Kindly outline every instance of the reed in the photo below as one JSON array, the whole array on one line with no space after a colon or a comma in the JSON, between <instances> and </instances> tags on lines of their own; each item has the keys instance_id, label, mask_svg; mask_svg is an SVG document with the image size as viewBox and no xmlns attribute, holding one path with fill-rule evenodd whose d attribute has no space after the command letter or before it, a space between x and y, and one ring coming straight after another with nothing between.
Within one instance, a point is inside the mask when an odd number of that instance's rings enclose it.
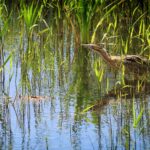
<instances>
[{"instance_id":1,"label":"reed","mask_svg":"<svg viewBox=\"0 0 150 150\"><path fill-rule=\"evenodd\" d=\"M100 61L96 61L94 64L94 71L99 83L101 83L101 82L103 78L104 73L104 69L99 66L101 66L101 62Z\"/></svg>"},{"instance_id":2,"label":"reed","mask_svg":"<svg viewBox=\"0 0 150 150\"><path fill-rule=\"evenodd\" d=\"M103 2L100 7L103 6L103 10L104 10L100 18L100 19L96 25L93 33L91 39L91 43L94 43L96 38L98 37L95 35L99 33L97 32L101 32L104 34L107 34L108 39L109 39L109 37L119 37L112 41L117 45L122 45L122 49L115 48L119 49L115 51L117 51L121 54L127 54L131 52L134 53L143 53L143 52L147 53L149 50L149 39L146 37L150 37L146 34L149 34L149 28L146 24L145 18L147 18L147 11L142 11L141 6L139 5L132 5L129 1L129 4L127 5L125 1L121 1L119 3L115 1L107 5ZM126 6L129 6L129 12L123 12L123 11L126 7ZM123 28L122 23L125 22L126 29ZM136 43L138 42L139 43L137 47L135 47L135 41ZM124 17L125 13L131 17ZM101 42L102 40L103 35L102 36L101 34L100 38ZM107 40L107 43L111 43L109 42L111 40ZM105 26L104 30L103 26ZM126 32L123 31L127 30L126 31ZM120 9L123 8L122 10Z\"/></svg>"},{"instance_id":3,"label":"reed","mask_svg":"<svg viewBox=\"0 0 150 150\"><path fill-rule=\"evenodd\" d=\"M21 18L23 18L23 22L24 20L26 26L26 30L28 35L31 34L34 27L38 26L37 22L39 18L40 18L42 13L43 6L42 4L40 8L39 9L38 5L36 5L32 3L33 4L28 5L30 6L24 4L22 8L21 9Z\"/></svg>"},{"instance_id":4,"label":"reed","mask_svg":"<svg viewBox=\"0 0 150 150\"><path fill-rule=\"evenodd\" d=\"M91 42L92 43L95 41L96 33L99 27L102 26L106 18L107 20L109 15L110 17L110 15L122 2L121 0L118 4L114 4L114 2L113 2L109 5L104 8L104 11L106 9L107 10L105 14L103 14L103 17L102 15L99 21L96 26L92 35Z\"/></svg>"},{"instance_id":5,"label":"reed","mask_svg":"<svg viewBox=\"0 0 150 150\"><path fill-rule=\"evenodd\" d=\"M8 14L7 6L3 3L1 4L0 5L0 46L1 44L0 49L0 66L1 64L0 68L0 72L2 71L8 62L12 57L13 52L10 52L10 53L4 61L4 48L5 36L9 29L9 26L8 25L10 20L11 14L12 13Z\"/></svg>"},{"instance_id":6,"label":"reed","mask_svg":"<svg viewBox=\"0 0 150 150\"><path fill-rule=\"evenodd\" d=\"M136 128L137 128L138 125L142 118L144 110L144 108L141 109L139 114L136 116L136 112L135 103L134 97L133 99L132 111L133 115L133 127Z\"/></svg>"},{"instance_id":7,"label":"reed","mask_svg":"<svg viewBox=\"0 0 150 150\"><path fill-rule=\"evenodd\" d=\"M8 23L11 16L11 13L9 16L7 8L5 4L0 4L0 38L2 39L8 30Z\"/></svg>"},{"instance_id":8,"label":"reed","mask_svg":"<svg viewBox=\"0 0 150 150\"><path fill-rule=\"evenodd\" d=\"M71 19L71 18L74 14L75 21L76 19L78 29L77 31L79 30L81 38L81 42L85 42L84 43L89 41L90 32L92 23L93 22L93 18L95 14L96 10L97 10L100 3L100 0L95 1L91 1L91 0L89 1L66 1L65 6L66 9L67 7L66 15L69 16L70 16L70 21ZM70 13L70 15L67 14Z\"/></svg>"}]
</instances>

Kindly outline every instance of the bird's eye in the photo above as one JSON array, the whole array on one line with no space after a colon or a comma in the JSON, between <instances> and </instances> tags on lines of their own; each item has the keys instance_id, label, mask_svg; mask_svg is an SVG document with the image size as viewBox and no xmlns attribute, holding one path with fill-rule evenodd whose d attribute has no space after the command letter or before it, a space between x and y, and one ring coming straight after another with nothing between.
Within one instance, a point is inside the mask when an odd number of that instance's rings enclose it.
<instances>
[{"instance_id":1,"label":"bird's eye","mask_svg":"<svg viewBox=\"0 0 150 150\"><path fill-rule=\"evenodd\" d=\"M90 48L93 49L93 45L91 45Z\"/></svg>"}]
</instances>

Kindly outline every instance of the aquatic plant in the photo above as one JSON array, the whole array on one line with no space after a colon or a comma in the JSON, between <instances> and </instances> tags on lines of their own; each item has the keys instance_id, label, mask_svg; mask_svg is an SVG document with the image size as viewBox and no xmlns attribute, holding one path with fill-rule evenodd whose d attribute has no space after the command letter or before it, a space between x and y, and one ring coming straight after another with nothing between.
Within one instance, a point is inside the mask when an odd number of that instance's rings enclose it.
<instances>
[{"instance_id":1,"label":"aquatic plant","mask_svg":"<svg viewBox=\"0 0 150 150\"><path fill-rule=\"evenodd\" d=\"M6 60L2 60L4 61L3 64L0 66L0 72L2 71L6 64L7 64L7 62L12 58L12 53L9 54L8 57L6 58ZM4 56L3 56L4 57ZM3 59L4 59L4 58Z\"/></svg>"},{"instance_id":2,"label":"aquatic plant","mask_svg":"<svg viewBox=\"0 0 150 150\"><path fill-rule=\"evenodd\" d=\"M89 41L90 29L91 29L92 21L93 18L98 7L100 3L100 0L95 1L89 0L91 1L83 1L79 0L81 1L66 1L65 5L64 5L66 10L65 13L66 11L66 15L68 18L70 17L69 21L70 20L71 22L70 22L74 27L73 28L77 25L78 29L76 29L79 35L79 32L81 37L81 42L85 42L84 43ZM72 20L73 17L77 22L77 23L78 24L74 26L74 24L71 20ZM76 23L75 21L75 25ZM73 30L75 31L75 29ZM76 15L73 15L74 14Z\"/></svg>"},{"instance_id":3,"label":"aquatic plant","mask_svg":"<svg viewBox=\"0 0 150 150\"><path fill-rule=\"evenodd\" d=\"M92 35L91 42L92 43L95 41L96 33L98 29L102 24L104 21L108 16L109 14L110 16L111 12L115 10L122 2L121 0L118 4L112 5L115 3L113 2L104 8L106 9L110 8L110 9L106 11L106 12L103 16L102 18L101 16L101 18L97 24ZM108 27L107 30L109 27L108 25ZM111 6L113 7L110 7Z\"/></svg>"},{"instance_id":4,"label":"aquatic plant","mask_svg":"<svg viewBox=\"0 0 150 150\"><path fill-rule=\"evenodd\" d=\"M9 18L10 14L9 16L8 13L7 8L5 4L0 4L0 38L2 38L7 31L8 29L8 23L10 16Z\"/></svg>"},{"instance_id":5,"label":"aquatic plant","mask_svg":"<svg viewBox=\"0 0 150 150\"><path fill-rule=\"evenodd\" d=\"M137 117L136 114L135 101L133 97L132 113L133 113L133 127L136 128L137 128L138 125L142 118L143 112L144 112L144 108L141 109L139 114L138 115Z\"/></svg>"},{"instance_id":6,"label":"aquatic plant","mask_svg":"<svg viewBox=\"0 0 150 150\"><path fill-rule=\"evenodd\" d=\"M41 5L39 9L38 5L36 5L32 3L33 4L27 5L24 4L22 8L21 9L21 17L22 17L24 22L25 22L27 34L31 34L32 33L32 29L37 26L38 26L37 22L41 15L43 7L43 5Z\"/></svg>"},{"instance_id":7,"label":"aquatic plant","mask_svg":"<svg viewBox=\"0 0 150 150\"><path fill-rule=\"evenodd\" d=\"M148 10L145 6L145 4L136 4L126 3L126 1L122 1L118 2L119 1L114 1L109 4L106 4L103 0L100 7L104 10L101 14L100 19L96 25L93 33L91 39L91 43L94 43L96 38L98 37L98 36L95 35L99 35L100 42L101 41L103 41L103 35L107 33L107 37L106 44L111 42L108 41L114 41L112 42L116 44L114 45L120 45L121 43L122 49L118 49L118 46L115 47L115 51L116 51L121 54L126 54L131 51L135 53L145 52L149 50L149 44L147 36L148 32L147 33L149 27L146 22L149 22L147 10L148 12ZM125 30L122 26L123 22L127 27ZM110 39L109 37L119 37L114 39ZM137 43L138 42L139 43L137 47L135 47L135 42ZM125 10L126 6L129 11L123 11L121 10ZM101 32L104 34L99 34L97 34Z\"/></svg>"},{"instance_id":8,"label":"aquatic plant","mask_svg":"<svg viewBox=\"0 0 150 150\"><path fill-rule=\"evenodd\" d=\"M104 72L104 68L102 68L100 67L102 63L101 64L100 60L96 61L95 60L94 67L94 71L99 83L101 83L101 82L103 78Z\"/></svg>"},{"instance_id":9,"label":"aquatic plant","mask_svg":"<svg viewBox=\"0 0 150 150\"><path fill-rule=\"evenodd\" d=\"M6 59L5 61L4 58L4 46L5 36L7 32L9 27L8 24L11 16L11 12L9 15L8 13L7 6L3 3L1 4L0 5L0 66L1 64L0 68L0 72L1 72L7 63L10 59L11 57L12 59L12 54L13 52L10 53Z\"/></svg>"}]
</instances>

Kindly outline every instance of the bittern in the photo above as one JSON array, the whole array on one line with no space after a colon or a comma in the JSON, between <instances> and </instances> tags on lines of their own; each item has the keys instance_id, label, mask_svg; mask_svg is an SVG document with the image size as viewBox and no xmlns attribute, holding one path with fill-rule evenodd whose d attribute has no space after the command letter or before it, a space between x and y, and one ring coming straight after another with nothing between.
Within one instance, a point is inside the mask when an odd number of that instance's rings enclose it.
<instances>
[{"instance_id":1,"label":"bittern","mask_svg":"<svg viewBox=\"0 0 150 150\"><path fill-rule=\"evenodd\" d=\"M117 56L111 56L106 50L106 49L96 44L82 44L83 47L88 48L95 51L95 52L99 53L105 62L112 67L116 67L114 68L118 67L116 68L120 67L121 64L127 65L131 67L131 65L133 66L144 67L149 65L149 60L141 56L137 55L133 55Z\"/></svg>"}]
</instances>

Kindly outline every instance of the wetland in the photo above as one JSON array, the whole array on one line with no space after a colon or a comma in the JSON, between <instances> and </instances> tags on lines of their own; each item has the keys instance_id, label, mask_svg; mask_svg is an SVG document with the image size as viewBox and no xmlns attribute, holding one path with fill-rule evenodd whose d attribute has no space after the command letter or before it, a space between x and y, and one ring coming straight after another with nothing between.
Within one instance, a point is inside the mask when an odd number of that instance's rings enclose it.
<instances>
[{"instance_id":1,"label":"wetland","mask_svg":"<svg viewBox=\"0 0 150 150\"><path fill-rule=\"evenodd\" d=\"M79 0L71 1L67 0L61 1L54 0L32 1L33 2L23 0L10 2L6 0L0 1L0 149L22 149L51 150L55 149L70 150L85 150L112 149L123 150L125 149L146 150L150 149L150 70L145 68L124 67L123 65L116 70L106 64L100 56L100 55L82 46L82 44L91 43L101 44L106 48L110 55L118 55L120 56L129 54L140 55L150 60L150 2L146 0L142 2L137 0L133 3L129 1L113 1L93 0L85 1Z\"/></svg>"}]
</instances>

